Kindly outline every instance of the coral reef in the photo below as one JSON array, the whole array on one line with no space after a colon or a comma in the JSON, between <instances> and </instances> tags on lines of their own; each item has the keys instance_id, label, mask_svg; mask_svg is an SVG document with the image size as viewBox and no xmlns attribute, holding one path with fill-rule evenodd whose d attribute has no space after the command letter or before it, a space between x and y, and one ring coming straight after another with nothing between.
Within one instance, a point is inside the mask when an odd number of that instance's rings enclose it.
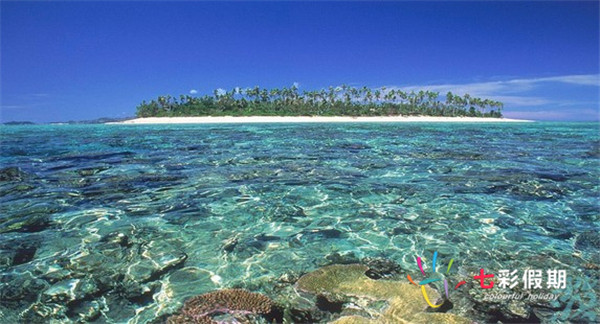
<instances>
[{"instance_id":1,"label":"coral reef","mask_svg":"<svg viewBox=\"0 0 600 324\"><path fill-rule=\"evenodd\" d=\"M356 315L342 316L334 322L338 324L386 323L471 323L468 319L449 313L426 313L428 307L422 296L421 289L413 285L397 281L385 280L373 280L364 274L369 269L366 265L352 264L350 265L331 265L316 270L301 277L296 284L298 290L317 295L321 295L332 301L353 301L354 306L368 304L373 301L382 300L386 301L388 305L383 311L375 310L367 310L367 313L372 314L371 318ZM436 301L440 299L440 295L434 290L426 286L426 290L430 300Z\"/></svg>"},{"instance_id":2,"label":"coral reef","mask_svg":"<svg viewBox=\"0 0 600 324\"><path fill-rule=\"evenodd\" d=\"M211 316L219 314L236 314L240 315L255 314L260 314L265 315L271 312L273 305L271 299L261 294L249 292L241 289L226 289L207 293L193 297L187 300L181 310L181 314L177 314L172 316L167 319L167 323L171 324L188 323L195 323L199 324L210 323L217 323L210 318Z\"/></svg>"}]
</instances>

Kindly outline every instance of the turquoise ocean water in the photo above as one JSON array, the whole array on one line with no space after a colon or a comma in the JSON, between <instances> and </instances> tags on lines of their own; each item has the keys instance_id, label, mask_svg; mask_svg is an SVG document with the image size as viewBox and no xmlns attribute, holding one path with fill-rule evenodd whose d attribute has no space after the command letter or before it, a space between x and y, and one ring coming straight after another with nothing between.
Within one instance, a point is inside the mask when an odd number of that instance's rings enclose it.
<instances>
[{"instance_id":1,"label":"turquoise ocean water","mask_svg":"<svg viewBox=\"0 0 600 324\"><path fill-rule=\"evenodd\" d=\"M451 283L471 276L469 285L452 293L453 311L482 321L502 319L541 321L599 321L600 208L599 197L600 161L600 137L597 123L538 123L528 124L466 124L420 123L376 124L118 125L1 126L0 157L0 322L147 322L176 310L187 297L221 288L238 287L285 299L296 276L329 264L360 262L366 258L389 259L400 266L399 281L407 274L421 278L414 258L421 255L429 268L434 251L438 251L438 263L445 268L452 257ZM498 306L482 300L482 291L471 277L481 269L497 275L499 270L565 269L568 283L556 302L530 302ZM549 293L554 290L543 288L537 292Z\"/></svg>"}]
</instances>

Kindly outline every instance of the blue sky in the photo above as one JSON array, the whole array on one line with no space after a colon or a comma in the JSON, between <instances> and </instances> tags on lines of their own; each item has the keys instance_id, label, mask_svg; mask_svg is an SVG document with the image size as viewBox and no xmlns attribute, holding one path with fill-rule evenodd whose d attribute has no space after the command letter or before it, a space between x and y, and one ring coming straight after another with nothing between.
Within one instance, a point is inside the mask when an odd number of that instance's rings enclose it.
<instances>
[{"instance_id":1,"label":"blue sky","mask_svg":"<svg viewBox=\"0 0 600 324\"><path fill-rule=\"evenodd\" d=\"M378 2L174 2L23 2L1 1L1 44L0 71L1 83L0 120L23 120L45 122L133 116L137 103L165 94L180 95L195 90L200 94L211 93L213 89L251 86L282 87L298 83L303 91L344 84L359 86L430 89L444 93L448 90L505 101L505 116L541 120L599 120L599 5L597 1L576 2Z\"/></svg>"}]
</instances>

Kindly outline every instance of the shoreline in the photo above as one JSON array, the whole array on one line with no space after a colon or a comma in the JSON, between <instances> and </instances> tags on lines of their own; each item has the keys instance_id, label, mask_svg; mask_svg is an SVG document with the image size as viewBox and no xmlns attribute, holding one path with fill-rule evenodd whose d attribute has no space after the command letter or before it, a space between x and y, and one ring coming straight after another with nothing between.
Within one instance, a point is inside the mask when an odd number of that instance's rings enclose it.
<instances>
[{"instance_id":1,"label":"shoreline","mask_svg":"<svg viewBox=\"0 0 600 324\"><path fill-rule=\"evenodd\" d=\"M230 116L219 116L215 117L209 116L203 116L201 117L155 117L139 118L118 122L109 122L105 124L122 124L129 125L152 124L209 124L232 123L336 123L340 122L344 123L395 122L482 122L486 123L493 122L535 122L531 120L500 118L476 117L446 117L424 116L367 116L361 117L339 116L242 116L238 117Z\"/></svg>"}]
</instances>

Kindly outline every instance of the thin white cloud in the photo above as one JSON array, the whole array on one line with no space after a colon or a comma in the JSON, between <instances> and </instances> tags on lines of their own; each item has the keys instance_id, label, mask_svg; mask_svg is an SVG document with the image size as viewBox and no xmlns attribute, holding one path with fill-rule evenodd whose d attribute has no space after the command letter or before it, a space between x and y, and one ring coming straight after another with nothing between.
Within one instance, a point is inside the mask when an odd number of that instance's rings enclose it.
<instances>
[{"instance_id":1,"label":"thin white cloud","mask_svg":"<svg viewBox=\"0 0 600 324\"><path fill-rule=\"evenodd\" d=\"M508 118L522 119L541 120L600 120L600 114L597 110L591 109L575 109L577 110L561 111L525 111L527 110L520 111L516 111L510 110L503 112L503 115Z\"/></svg>"},{"instance_id":2,"label":"thin white cloud","mask_svg":"<svg viewBox=\"0 0 600 324\"><path fill-rule=\"evenodd\" d=\"M489 96L485 96L486 98L502 102L506 106L538 106L552 103L554 101L540 97L518 96L497 96L491 95Z\"/></svg>"},{"instance_id":3,"label":"thin white cloud","mask_svg":"<svg viewBox=\"0 0 600 324\"><path fill-rule=\"evenodd\" d=\"M1 107L0 105L0 110L3 109L16 109L27 108L27 106L21 105L2 105Z\"/></svg>"},{"instance_id":4,"label":"thin white cloud","mask_svg":"<svg viewBox=\"0 0 600 324\"><path fill-rule=\"evenodd\" d=\"M513 82L535 83L540 82L556 82L572 84L583 85L596 86L600 86L600 74L596 74L594 75L569 75L563 76L549 77L530 79L513 80Z\"/></svg>"},{"instance_id":5,"label":"thin white cloud","mask_svg":"<svg viewBox=\"0 0 600 324\"><path fill-rule=\"evenodd\" d=\"M414 91L427 90L437 92L444 96L447 92L462 95L468 93L473 96L487 98L503 102L507 106L537 106L554 103L555 101L537 96L527 95L527 92L540 87L548 83L558 83L585 86L600 86L600 74L592 74L590 75L571 75L523 79L516 79L500 81L494 81L460 84L415 85L402 87L396 86L388 86L387 89L398 89L409 92Z\"/></svg>"},{"instance_id":6,"label":"thin white cloud","mask_svg":"<svg viewBox=\"0 0 600 324\"><path fill-rule=\"evenodd\" d=\"M600 102L596 101L575 100L561 100L563 101L558 101L553 103L557 106L562 107L568 106L566 107L579 106L598 107Z\"/></svg>"},{"instance_id":7,"label":"thin white cloud","mask_svg":"<svg viewBox=\"0 0 600 324\"><path fill-rule=\"evenodd\" d=\"M188 92L191 94L196 94L199 92L195 89L192 89Z\"/></svg>"},{"instance_id":8,"label":"thin white cloud","mask_svg":"<svg viewBox=\"0 0 600 324\"><path fill-rule=\"evenodd\" d=\"M14 104L4 105L0 105L0 111L4 109L22 109L35 108L43 106L45 106L49 103L45 102L37 102L39 103L21 104Z\"/></svg>"}]
</instances>

